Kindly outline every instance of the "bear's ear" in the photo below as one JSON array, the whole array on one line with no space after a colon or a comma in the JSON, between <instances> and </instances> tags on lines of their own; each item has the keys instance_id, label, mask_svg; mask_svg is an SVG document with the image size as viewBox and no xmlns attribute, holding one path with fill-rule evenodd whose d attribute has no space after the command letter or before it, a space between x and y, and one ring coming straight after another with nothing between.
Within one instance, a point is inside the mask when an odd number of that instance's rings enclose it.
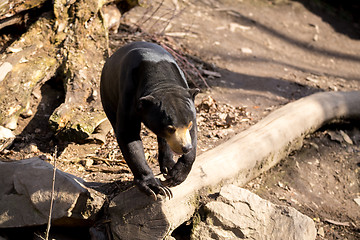
<instances>
[{"instance_id":1,"label":"bear's ear","mask_svg":"<svg viewBox=\"0 0 360 240\"><path fill-rule=\"evenodd\" d=\"M137 107L138 110L142 110L146 108L155 102L155 98L151 95L146 95L148 96L141 97L138 102Z\"/></svg>"},{"instance_id":2,"label":"bear's ear","mask_svg":"<svg viewBox=\"0 0 360 240\"><path fill-rule=\"evenodd\" d=\"M200 92L200 89L196 88L192 89L190 89L188 90L193 101L195 100L195 96Z\"/></svg>"}]
</instances>

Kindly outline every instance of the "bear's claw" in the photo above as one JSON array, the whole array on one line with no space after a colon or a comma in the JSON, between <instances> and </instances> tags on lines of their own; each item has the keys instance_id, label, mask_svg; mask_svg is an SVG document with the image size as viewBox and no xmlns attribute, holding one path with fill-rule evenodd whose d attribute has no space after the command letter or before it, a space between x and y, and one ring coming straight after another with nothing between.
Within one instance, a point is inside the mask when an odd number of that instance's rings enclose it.
<instances>
[{"instance_id":1,"label":"bear's claw","mask_svg":"<svg viewBox=\"0 0 360 240\"><path fill-rule=\"evenodd\" d=\"M173 196L173 195L171 191L168 187L162 185L161 181L159 179L155 178L149 178L151 179L143 180L135 180L136 185L138 186L140 190L146 194L154 199L154 201L157 201L157 194L159 194L169 198L170 200Z\"/></svg>"}]
</instances>

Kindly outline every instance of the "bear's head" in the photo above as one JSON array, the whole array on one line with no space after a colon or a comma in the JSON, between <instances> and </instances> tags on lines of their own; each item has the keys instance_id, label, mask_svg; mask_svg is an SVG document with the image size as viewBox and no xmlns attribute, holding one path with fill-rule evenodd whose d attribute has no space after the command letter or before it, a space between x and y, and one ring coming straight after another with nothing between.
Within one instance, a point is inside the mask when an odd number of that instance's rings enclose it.
<instances>
[{"instance_id":1,"label":"bear's head","mask_svg":"<svg viewBox=\"0 0 360 240\"><path fill-rule=\"evenodd\" d=\"M193 143L191 133L192 129L196 130L196 112L194 102L195 97L199 91L198 89L175 89L177 90L160 91L162 92L153 93L140 98L138 102L138 110L144 124L158 136L164 138L167 142L172 150L173 151L178 154L186 154L193 148L192 143Z\"/></svg>"}]
</instances>

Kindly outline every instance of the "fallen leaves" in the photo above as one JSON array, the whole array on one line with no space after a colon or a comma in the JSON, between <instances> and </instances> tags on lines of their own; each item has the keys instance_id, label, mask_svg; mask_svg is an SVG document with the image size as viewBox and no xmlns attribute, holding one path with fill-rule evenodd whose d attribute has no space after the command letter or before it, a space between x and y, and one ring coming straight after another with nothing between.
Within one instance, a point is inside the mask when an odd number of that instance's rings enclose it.
<instances>
[{"instance_id":1,"label":"fallen leaves","mask_svg":"<svg viewBox=\"0 0 360 240\"><path fill-rule=\"evenodd\" d=\"M246 107L235 107L229 104L219 103L214 99L210 96L205 96L201 101L196 107L197 109L198 140L198 147L200 151L205 151L217 145L219 140L225 140L231 137L236 134L235 129L239 128L241 123L249 123L251 119L250 113L246 111Z\"/></svg>"},{"instance_id":2,"label":"fallen leaves","mask_svg":"<svg viewBox=\"0 0 360 240\"><path fill-rule=\"evenodd\" d=\"M210 96L206 96L208 97L203 98L200 104L197 105L197 113L198 111L197 124L201 131L208 130L212 130L227 129L240 123L246 121L250 121L249 113L247 112L245 107L235 107L228 104L219 104Z\"/></svg>"}]
</instances>

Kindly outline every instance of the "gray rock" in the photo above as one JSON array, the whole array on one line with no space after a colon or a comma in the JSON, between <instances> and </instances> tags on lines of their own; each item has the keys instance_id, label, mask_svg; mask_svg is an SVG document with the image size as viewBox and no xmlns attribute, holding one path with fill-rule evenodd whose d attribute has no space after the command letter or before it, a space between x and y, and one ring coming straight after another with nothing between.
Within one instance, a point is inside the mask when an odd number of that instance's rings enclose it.
<instances>
[{"instance_id":1,"label":"gray rock","mask_svg":"<svg viewBox=\"0 0 360 240\"><path fill-rule=\"evenodd\" d=\"M268 201L263 199L247 190L233 185L227 185L222 188L219 196L216 201L209 202L205 207L206 215L206 221L195 224L192 236L192 239L255 239L282 239L311 240L316 238L316 230L314 222L308 217L291 207L276 205Z\"/></svg>"},{"instance_id":2,"label":"gray rock","mask_svg":"<svg viewBox=\"0 0 360 240\"><path fill-rule=\"evenodd\" d=\"M52 187L53 171L53 166L36 157L24 160L9 162L0 162L0 228L30 226L46 224L48 220ZM54 199L52 218L53 224L63 225L70 222L73 225L84 223L84 221L93 219L102 206L104 202L105 197L92 189L85 187L85 183L82 179L57 169L56 173Z\"/></svg>"}]
</instances>

